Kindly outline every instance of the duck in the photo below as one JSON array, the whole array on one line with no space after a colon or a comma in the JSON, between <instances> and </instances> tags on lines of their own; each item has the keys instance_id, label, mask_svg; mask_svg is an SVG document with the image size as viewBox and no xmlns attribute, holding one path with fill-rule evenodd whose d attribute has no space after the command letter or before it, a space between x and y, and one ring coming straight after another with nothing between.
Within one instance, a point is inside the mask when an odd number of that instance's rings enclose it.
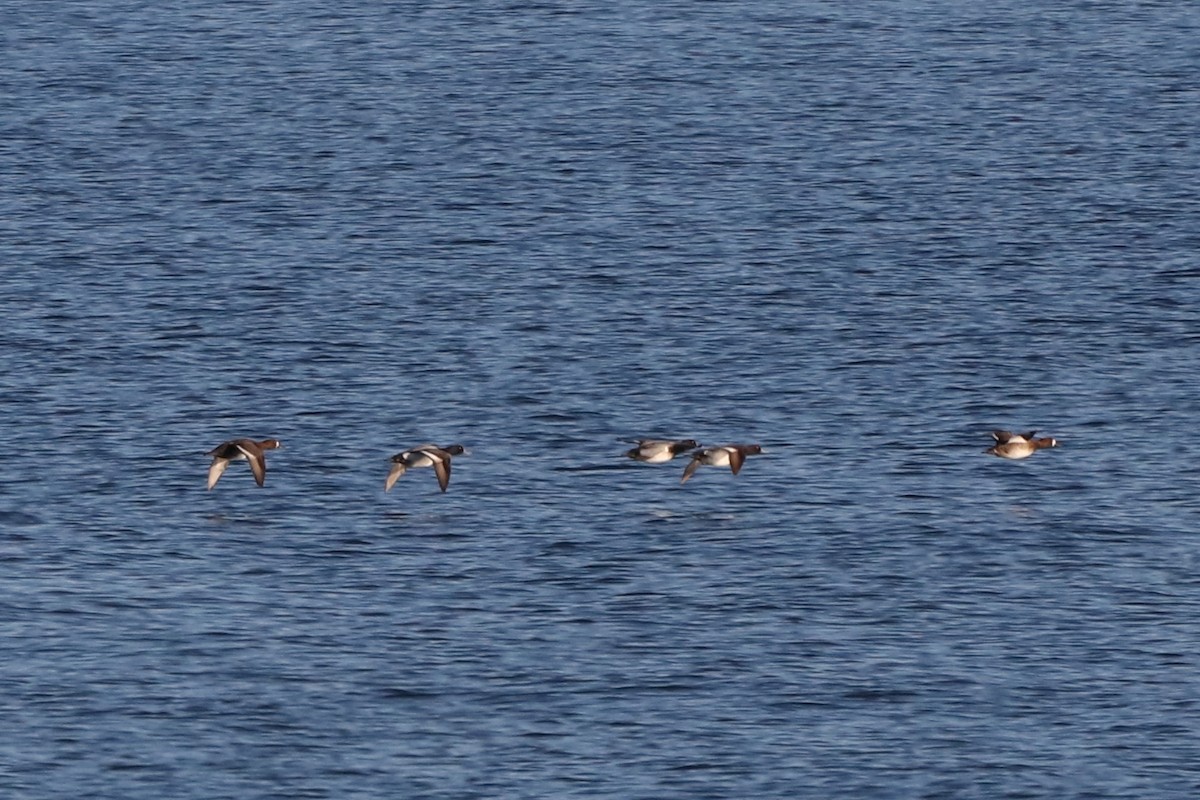
<instances>
[{"instance_id":1,"label":"duck","mask_svg":"<svg viewBox=\"0 0 1200 800\"><path fill-rule=\"evenodd\" d=\"M206 454L213 457L208 474L207 488L211 491L224 473L231 461L247 460L258 487L264 487L266 471L265 451L282 448L282 442L274 438L257 441L246 437L223 442Z\"/></svg>"},{"instance_id":2,"label":"duck","mask_svg":"<svg viewBox=\"0 0 1200 800\"><path fill-rule=\"evenodd\" d=\"M468 452L462 444L453 444L442 447L432 444L420 444L391 457L392 466L385 482L385 492L390 491L393 485L408 469L433 466L442 493L447 491L451 473L451 457Z\"/></svg>"},{"instance_id":3,"label":"duck","mask_svg":"<svg viewBox=\"0 0 1200 800\"><path fill-rule=\"evenodd\" d=\"M699 443L692 439L677 440L639 439L633 441L638 446L625 452L625 456L644 463L663 463L671 460L676 456L699 447Z\"/></svg>"},{"instance_id":4,"label":"duck","mask_svg":"<svg viewBox=\"0 0 1200 800\"><path fill-rule=\"evenodd\" d=\"M766 452L757 444L732 444L704 448L692 454L692 459L685 469L680 484L687 482L702 464L717 466L729 466L734 475L738 474L744 462L746 456L759 454Z\"/></svg>"},{"instance_id":5,"label":"duck","mask_svg":"<svg viewBox=\"0 0 1200 800\"><path fill-rule=\"evenodd\" d=\"M985 453L1008 459L1023 459L1030 456L1039 449L1057 447L1058 443L1056 439L1049 437L1036 438L1036 431L1017 433L1001 430L996 430L991 434L997 444L984 450Z\"/></svg>"}]
</instances>

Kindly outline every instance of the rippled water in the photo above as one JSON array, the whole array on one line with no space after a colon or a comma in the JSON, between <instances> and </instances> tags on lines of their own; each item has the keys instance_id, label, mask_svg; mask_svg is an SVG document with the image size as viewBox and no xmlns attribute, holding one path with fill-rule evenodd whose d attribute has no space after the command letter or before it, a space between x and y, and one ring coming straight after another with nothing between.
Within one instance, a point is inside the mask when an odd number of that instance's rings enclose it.
<instances>
[{"instance_id":1,"label":"rippled water","mask_svg":"<svg viewBox=\"0 0 1200 800\"><path fill-rule=\"evenodd\" d=\"M0 474L0 785L6 797L1193 798L1200 790L1197 405L1200 11L1188 2L962 3L747 2L723 3L239 4L5 3L0 68L0 426L7 444ZM737 477L711 466L681 487L683 460L652 467L621 458L627 439L652 434L765 445ZM280 437L263 490L239 464L206 493L207 449L232 436ZM446 495L424 469L382 492L390 454L422 441L466 443ZM983 456L991 428L1037 429L1063 445L1019 463Z\"/></svg>"}]
</instances>

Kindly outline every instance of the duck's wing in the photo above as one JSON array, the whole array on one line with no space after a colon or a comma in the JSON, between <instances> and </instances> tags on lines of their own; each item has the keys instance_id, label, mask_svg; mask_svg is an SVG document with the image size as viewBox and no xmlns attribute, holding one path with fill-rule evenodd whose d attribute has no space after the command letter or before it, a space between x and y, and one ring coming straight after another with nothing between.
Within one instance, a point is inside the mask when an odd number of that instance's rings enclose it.
<instances>
[{"instance_id":1,"label":"duck's wing","mask_svg":"<svg viewBox=\"0 0 1200 800\"><path fill-rule=\"evenodd\" d=\"M224 458L217 457L212 460L208 474L207 489L212 490L229 465L229 460Z\"/></svg>"},{"instance_id":2,"label":"duck's wing","mask_svg":"<svg viewBox=\"0 0 1200 800\"><path fill-rule=\"evenodd\" d=\"M260 450L254 451L248 448L238 445L239 449L245 454L257 484L260 487L264 486L266 471L266 461L264 453Z\"/></svg>"},{"instance_id":3,"label":"duck's wing","mask_svg":"<svg viewBox=\"0 0 1200 800\"><path fill-rule=\"evenodd\" d=\"M394 484L406 471L406 466L403 460L399 461L394 460L388 475L385 481L385 492L390 491Z\"/></svg>"},{"instance_id":4,"label":"duck's wing","mask_svg":"<svg viewBox=\"0 0 1200 800\"><path fill-rule=\"evenodd\" d=\"M696 471L701 463L700 458L694 457L689 463L685 469L681 480L681 484L686 483Z\"/></svg>"},{"instance_id":5,"label":"duck's wing","mask_svg":"<svg viewBox=\"0 0 1200 800\"><path fill-rule=\"evenodd\" d=\"M246 440L241 440L235 443L237 450L243 454L248 462L258 486L262 487L265 481L266 465L264 452L257 443Z\"/></svg>"},{"instance_id":6,"label":"duck's wing","mask_svg":"<svg viewBox=\"0 0 1200 800\"><path fill-rule=\"evenodd\" d=\"M447 491L451 473L451 457L443 452L440 457L433 457L433 466L440 488L443 493ZM430 453L431 457L435 454Z\"/></svg>"},{"instance_id":7,"label":"duck's wing","mask_svg":"<svg viewBox=\"0 0 1200 800\"><path fill-rule=\"evenodd\" d=\"M736 476L740 471L745 459L745 454L739 447L733 447L728 450L729 454L729 463L732 473Z\"/></svg>"}]
</instances>

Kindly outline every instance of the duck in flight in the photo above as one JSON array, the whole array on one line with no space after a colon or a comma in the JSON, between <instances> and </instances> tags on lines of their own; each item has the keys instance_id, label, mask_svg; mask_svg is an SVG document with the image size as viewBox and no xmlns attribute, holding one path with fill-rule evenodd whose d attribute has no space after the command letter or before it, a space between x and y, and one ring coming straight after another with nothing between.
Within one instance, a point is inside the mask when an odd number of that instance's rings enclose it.
<instances>
[{"instance_id":1,"label":"duck in flight","mask_svg":"<svg viewBox=\"0 0 1200 800\"><path fill-rule=\"evenodd\" d=\"M991 447L984 450L985 453L1012 460L1027 458L1039 449L1057 447L1058 443L1056 439L1049 437L1035 438L1036 431L1030 431L1022 433L1014 433L1002 430L992 431L992 436L996 443Z\"/></svg>"},{"instance_id":2,"label":"duck in flight","mask_svg":"<svg viewBox=\"0 0 1200 800\"><path fill-rule=\"evenodd\" d=\"M282 443L276 439L267 439L258 441L243 438L225 441L206 454L214 457L209 469L207 488L212 490L232 461L248 461L258 487L264 486L266 471L265 451L282 448Z\"/></svg>"},{"instance_id":3,"label":"duck in flight","mask_svg":"<svg viewBox=\"0 0 1200 800\"><path fill-rule=\"evenodd\" d=\"M686 483L701 465L728 466L734 475L738 474L744 462L746 456L760 454L764 452L759 444L731 444L704 448L692 454L692 459L684 471L681 483Z\"/></svg>"},{"instance_id":4,"label":"duck in flight","mask_svg":"<svg viewBox=\"0 0 1200 800\"><path fill-rule=\"evenodd\" d=\"M696 441L691 439L679 440L639 439L633 441L637 446L627 451L625 455L635 460L646 463L663 463L671 460L678 455L695 449L700 446Z\"/></svg>"},{"instance_id":5,"label":"duck in flight","mask_svg":"<svg viewBox=\"0 0 1200 800\"><path fill-rule=\"evenodd\" d=\"M391 458L392 465L385 482L385 492L389 491L395 483L408 469L432 466L442 492L446 492L450 481L452 457L466 453L466 448L459 444L453 444L442 447L431 444L422 444L395 455Z\"/></svg>"}]
</instances>

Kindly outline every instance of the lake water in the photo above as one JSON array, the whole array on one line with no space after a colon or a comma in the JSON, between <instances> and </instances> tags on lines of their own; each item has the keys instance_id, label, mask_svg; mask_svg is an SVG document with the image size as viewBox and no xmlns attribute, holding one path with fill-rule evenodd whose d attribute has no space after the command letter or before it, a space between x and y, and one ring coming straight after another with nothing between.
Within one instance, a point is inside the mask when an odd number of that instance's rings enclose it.
<instances>
[{"instance_id":1,"label":"lake water","mask_svg":"<svg viewBox=\"0 0 1200 800\"><path fill-rule=\"evenodd\" d=\"M1200 446L1197 442L1200 281L1200 6L1192 2L625 2L81 2L0 4L0 434L0 794L13 798L823 798L1194 798L1200 795ZM763 444L739 475L709 466L681 486L684 459L653 467L622 458L626 439L648 435ZM262 490L239 463L208 493L206 450L234 436L281 438ZM413 471L384 494L389 455L423 441L467 444L444 495L429 470ZM1035 429L1062 444L1019 463L983 455L992 428Z\"/></svg>"}]
</instances>

